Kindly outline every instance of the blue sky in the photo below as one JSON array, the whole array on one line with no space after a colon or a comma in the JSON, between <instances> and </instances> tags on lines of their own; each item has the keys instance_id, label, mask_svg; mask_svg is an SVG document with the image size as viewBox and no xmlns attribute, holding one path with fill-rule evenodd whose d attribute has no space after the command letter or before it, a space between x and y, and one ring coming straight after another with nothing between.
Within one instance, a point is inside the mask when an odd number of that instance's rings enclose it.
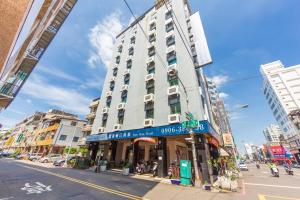
<instances>
[{"instance_id":1,"label":"blue sky","mask_svg":"<svg viewBox=\"0 0 300 200\"><path fill-rule=\"evenodd\" d=\"M244 79L259 75L259 65L265 63L280 59L286 66L300 64L300 27L299 20L300 6L298 0L281 1L277 0L253 0L249 1L227 0L202 1L196 0L190 0L190 4L193 11L200 11L201 16L212 57L214 63L205 68L205 72L217 81L229 111L231 111L233 134L240 145L242 141L260 144L264 141L262 130L275 120L274 119L261 92L262 81L260 77ZM10 127L35 111L46 111L51 108L56 108L75 113L83 118L88 112L88 104L94 98L99 96L112 51L114 36L132 20L131 16L122 0L107 1L101 0L79 0L76 6L51 44L19 94L11 106L0 114L0 121L5 127ZM154 0L127 0L137 15L141 14L153 4ZM250 104L249 108L244 110L235 109L241 104Z\"/></svg>"}]
</instances>

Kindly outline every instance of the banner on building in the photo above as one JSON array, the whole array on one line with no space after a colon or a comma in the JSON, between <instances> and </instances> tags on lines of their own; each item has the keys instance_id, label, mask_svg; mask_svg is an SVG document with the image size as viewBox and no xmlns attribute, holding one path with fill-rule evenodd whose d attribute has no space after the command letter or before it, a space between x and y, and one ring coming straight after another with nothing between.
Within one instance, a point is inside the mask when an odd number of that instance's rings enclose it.
<instances>
[{"instance_id":1,"label":"banner on building","mask_svg":"<svg viewBox=\"0 0 300 200\"><path fill-rule=\"evenodd\" d=\"M224 146L230 146L230 147L234 146L233 139L231 133L225 133L224 135L223 133L223 138Z\"/></svg>"}]
</instances>

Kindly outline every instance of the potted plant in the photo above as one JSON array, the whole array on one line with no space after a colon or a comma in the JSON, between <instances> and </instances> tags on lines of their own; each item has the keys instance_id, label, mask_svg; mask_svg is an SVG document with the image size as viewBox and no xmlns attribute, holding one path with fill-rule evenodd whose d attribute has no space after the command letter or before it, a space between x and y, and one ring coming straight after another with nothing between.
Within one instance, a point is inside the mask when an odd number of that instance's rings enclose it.
<instances>
[{"instance_id":1,"label":"potted plant","mask_svg":"<svg viewBox=\"0 0 300 200\"><path fill-rule=\"evenodd\" d=\"M105 160L100 160L99 162L100 170L101 172L106 171L107 167L107 161Z\"/></svg>"},{"instance_id":2,"label":"potted plant","mask_svg":"<svg viewBox=\"0 0 300 200\"><path fill-rule=\"evenodd\" d=\"M129 174L130 169L132 165L130 163L126 162L127 163L124 163L122 170L122 174L128 176Z\"/></svg>"}]
</instances>

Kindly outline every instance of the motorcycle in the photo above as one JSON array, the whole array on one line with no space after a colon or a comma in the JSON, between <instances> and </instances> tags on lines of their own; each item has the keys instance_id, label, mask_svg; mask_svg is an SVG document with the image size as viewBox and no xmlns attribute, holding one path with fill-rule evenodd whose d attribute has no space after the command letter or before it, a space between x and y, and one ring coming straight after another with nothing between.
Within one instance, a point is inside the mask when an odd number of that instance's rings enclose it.
<instances>
[{"instance_id":1,"label":"motorcycle","mask_svg":"<svg viewBox=\"0 0 300 200\"><path fill-rule=\"evenodd\" d=\"M141 164L137 163L136 169L137 173L142 174L145 172L145 166L142 162Z\"/></svg>"},{"instance_id":2,"label":"motorcycle","mask_svg":"<svg viewBox=\"0 0 300 200\"><path fill-rule=\"evenodd\" d=\"M284 167L285 170L288 175L294 175L293 170L289 167Z\"/></svg>"},{"instance_id":3,"label":"motorcycle","mask_svg":"<svg viewBox=\"0 0 300 200\"><path fill-rule=\"evenodd\" d=\"M279 171L276 167L272 167L274 168L271 168L272 174L274 177L279 177Z\"/></svg>"}]
</instances>

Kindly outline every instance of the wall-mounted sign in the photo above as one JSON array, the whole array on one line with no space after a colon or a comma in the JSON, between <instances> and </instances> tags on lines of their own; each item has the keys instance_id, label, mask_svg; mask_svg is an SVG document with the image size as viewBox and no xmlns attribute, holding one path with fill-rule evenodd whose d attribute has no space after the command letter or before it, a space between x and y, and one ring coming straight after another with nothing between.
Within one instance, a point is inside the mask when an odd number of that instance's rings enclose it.
<instances>
[{"instance_id":1,"label":"wall-mounted sign","mask_svg":"<svg viewBox=\"0 0 300 200\"><path fill-rule=\"evenodd\" d=\"M234 145L233 143L233 139L231 133L225 133L224 132L223 137L224 146L230 146L230 147Z\"/></svg>"}]
</instances>

